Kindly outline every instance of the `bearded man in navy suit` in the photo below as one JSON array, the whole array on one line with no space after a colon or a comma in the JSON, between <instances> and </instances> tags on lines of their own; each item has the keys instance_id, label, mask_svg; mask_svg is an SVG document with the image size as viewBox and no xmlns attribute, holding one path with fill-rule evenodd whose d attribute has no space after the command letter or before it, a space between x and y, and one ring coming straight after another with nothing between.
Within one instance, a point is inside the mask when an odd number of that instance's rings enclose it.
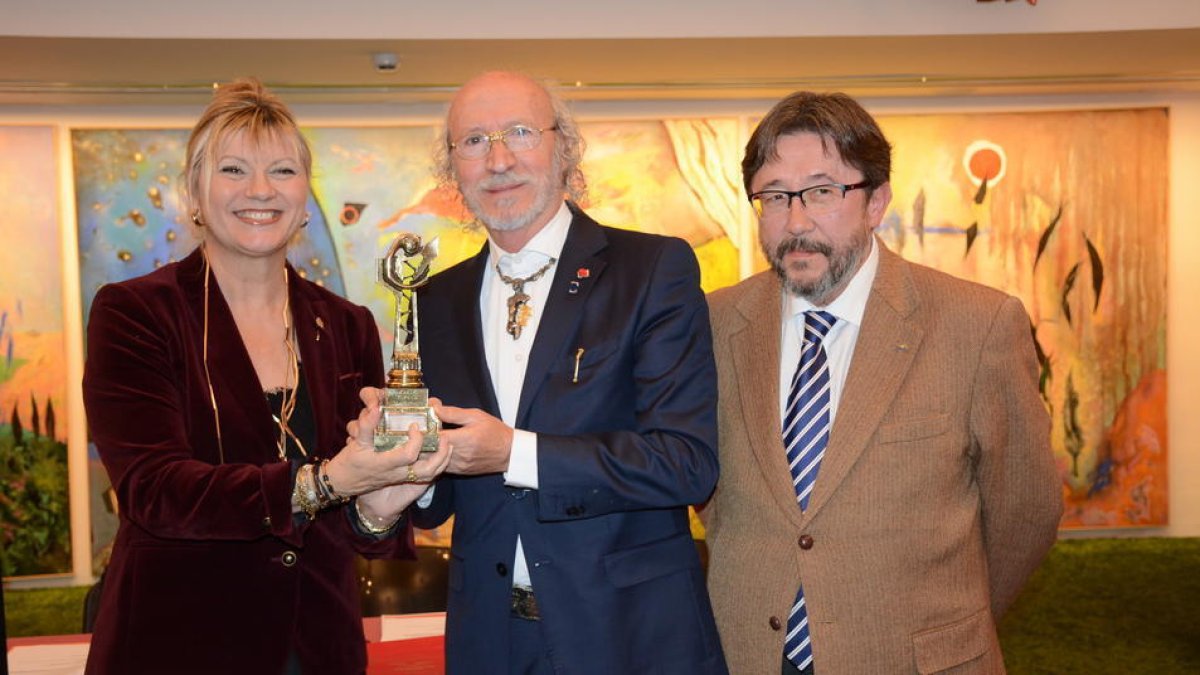
<instances>
[{"instance_id":1,"label":"bearded man in navy suit","mask_svg":"<svg viewBox=\"0 0 1200 675\"><path fill-rule=\"evenodd\" d=\"M446 426L441 439L453 447L451 465L413 518L419 527L434 527L454 515L446 636L447 668L449 673L726 673L726 669L689 524L687 505L705 502L717 482L716 382L708 315L695 255L684 241L599 226L570 200L583 191L581 134L564 105L539 83L515 73L491 72L472 79L454 96L447 119L442 168L489 235L481 253L435 276L419 295L420 344L425 378Z\"/></svg>"}]
</instances>

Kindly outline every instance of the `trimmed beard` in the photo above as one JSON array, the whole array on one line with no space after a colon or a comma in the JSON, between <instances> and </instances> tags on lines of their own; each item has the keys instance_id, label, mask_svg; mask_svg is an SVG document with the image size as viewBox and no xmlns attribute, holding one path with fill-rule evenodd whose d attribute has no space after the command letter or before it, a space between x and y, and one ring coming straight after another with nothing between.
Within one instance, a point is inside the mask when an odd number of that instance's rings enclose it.
<instances>
[{"instance_id":1,"label":"trimmed beard","mask_svg":"<svg viewBox=\"0 0 1200 675\"><path fill-rule=\"evenodd\" d=\"M829 244L798 236L789 237L779 242L772 251L766 243L759 241L762 251L787 292L807 300L817 306L823 306L833 299L835 292L841 290L855 271L859 268L865 253L869 251L871 231L861 229L845 248L835 249ZM817 279L810 281L800 281L792 279L784 262L785 255L792 252L804 252L822 254L829 263L826 272ZM792 263L796 269L806 269L808 262Z\"/></svg>"},{"instance_id":2,"label":"trimmed beard","mask_svg":"<svg viewBox=\"0 0 1200 675\"><path fill-rule=\"evenodd\" d=\"M556 152L553 158L549 176L537 176L533 182L536 187L533 202L527 210L517 213L504 213L505 209L497 209L502 213L488 213L478 195L481 191L493 186L500 186L511 184L514 178L521 178L521 176L508 172L492 175L480 182L473 191L459 190L469 210L488 230L505 232L520 230L531 225L535 219L547 211L556 201L561 200L564 190L554 185L554 177L561 176L561 163Z\"/></svg>"}]
</instances>

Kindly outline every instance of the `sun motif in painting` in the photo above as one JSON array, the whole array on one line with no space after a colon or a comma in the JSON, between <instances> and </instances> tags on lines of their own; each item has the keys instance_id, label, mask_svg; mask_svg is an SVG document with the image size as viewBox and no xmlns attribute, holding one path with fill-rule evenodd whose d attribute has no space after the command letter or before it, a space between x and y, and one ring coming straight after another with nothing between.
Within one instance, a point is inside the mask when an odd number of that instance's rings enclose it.
<instances>
[{"instance_id":1,"label":"sun motif in painting","mask_svg":"<svg viewBox=\"0 0 1200 675\"><path fill-rule=\"evenodd\" d=\"M989 187L995 187L1005 175L1007 168L1007 156L1002 146L987 140L981 139L972 142L966 147L962 158L963 166L969 178L974 185L980 186L985 180Z\"/></svg>"}]
</instances>

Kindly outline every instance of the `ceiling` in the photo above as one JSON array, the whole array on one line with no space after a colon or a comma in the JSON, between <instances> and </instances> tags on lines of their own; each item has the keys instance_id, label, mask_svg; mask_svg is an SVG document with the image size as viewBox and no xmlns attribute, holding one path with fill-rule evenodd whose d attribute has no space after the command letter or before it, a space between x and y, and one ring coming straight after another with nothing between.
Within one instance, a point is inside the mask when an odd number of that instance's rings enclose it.
<instances>
[{"instance_id":1,"label":"ceiling","mask_svg":"<svg viewBox=\"0 0 1200 675\"><path fill-rule=\"evenodd\" d=\"M771 99L797 89L841 90L859 96L901 97L1083 93L1200 91L1200 28L1157 30L1023 34L851 37L467 40L256 40L0 37L0 105L188 103L207 100L212 83L254 74L292 102L336 102L440 101L471 75L487 69L517 69L570 86L569 97L584 100L633 99ZM376 72L371 56L380 52L396 53L400 65L392 72Z\"/></svg>"}]
</instances>

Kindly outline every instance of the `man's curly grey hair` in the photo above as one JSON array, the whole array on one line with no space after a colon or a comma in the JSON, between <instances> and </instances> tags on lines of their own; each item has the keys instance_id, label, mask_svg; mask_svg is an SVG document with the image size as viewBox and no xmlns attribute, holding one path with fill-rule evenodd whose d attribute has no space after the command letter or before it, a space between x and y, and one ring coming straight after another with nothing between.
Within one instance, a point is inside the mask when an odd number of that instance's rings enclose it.
<instances>
[{"instance_id":1,"label":"man's curly grey hair","mask_svg":"<svg viewBox=\"0 0 1200 675\"><path fill-rule=\"evenodd\" d=\"M554 117L553 125L557 136L555 147L555 160L562 172L562 186L569 199L578 204L583 204L587 196L586 179L581 169L581 164L586 145L568 104L542 81L533 80L546 93L550 101ZM449 124L445 122L434 149L434 174L440 186L457 188L457 182L452 165L450 144L454 141L449 137Z\"/></svg>"}]
</instances>

